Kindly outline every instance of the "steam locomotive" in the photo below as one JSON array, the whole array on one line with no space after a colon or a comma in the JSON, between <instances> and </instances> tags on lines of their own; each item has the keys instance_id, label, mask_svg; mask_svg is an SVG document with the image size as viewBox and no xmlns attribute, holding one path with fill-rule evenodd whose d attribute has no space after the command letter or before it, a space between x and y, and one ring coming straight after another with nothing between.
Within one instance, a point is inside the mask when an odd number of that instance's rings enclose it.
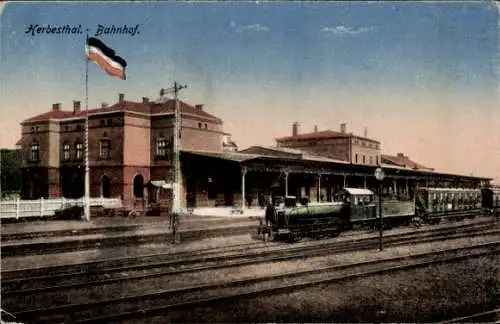
<instances>
[{"instance_id":1,"label":"steam locomotive","mask_svg":"<svg viewBox=\"0 0 500 324\"><path fill-rule=\"evenodd\" d=\"M285 238L291 241L296 241L306 237L312 237L337 236L343 231L362 226L379 226L379 210L382 209L383 222L384 226L405 225L413 224L419 226L424 222L438 224L444 217L452 217L458 220L467 217L472 218L485 213L500 215L500 188L468 189L446 188L421 188L417 190L413 198L409 200L392 200L384 199L380 209L375 195L371 190L356 188L343 188L334 198L334 202L322 203L309 203L307 198L297 199L293 196L281 197L275 197L272 204L267 206L265 219L259 224L258 233L271 238Z\"/></svg>"}]
</instances>

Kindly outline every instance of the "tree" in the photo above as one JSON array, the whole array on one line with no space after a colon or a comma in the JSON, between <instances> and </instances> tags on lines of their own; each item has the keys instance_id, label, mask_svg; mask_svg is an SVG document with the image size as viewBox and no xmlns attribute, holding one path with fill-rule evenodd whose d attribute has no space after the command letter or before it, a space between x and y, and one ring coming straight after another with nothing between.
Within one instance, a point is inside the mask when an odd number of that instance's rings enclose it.
<instances>
[{"instance_id":1,"label":"tree","mask_svg":"<svg viewBox=\"0 0 500 324\"><path fill-rule=\"evenodd\" d=\"M0 149L1 159L0 173L1 175L1 184L2 196L5 193L10 193L14 192L19 193L21 190L22 183L21 160L21 151L18 149Z\"/></svg>"}]
</instances>

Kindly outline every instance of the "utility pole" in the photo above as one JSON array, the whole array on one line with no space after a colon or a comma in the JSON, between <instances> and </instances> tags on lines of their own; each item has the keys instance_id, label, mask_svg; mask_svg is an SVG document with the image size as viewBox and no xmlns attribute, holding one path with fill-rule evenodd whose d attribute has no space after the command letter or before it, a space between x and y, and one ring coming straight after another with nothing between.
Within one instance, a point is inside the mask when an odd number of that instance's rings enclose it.
<instances>
[{"instance_id":1,"label":"utility pole","mask_svg":"<svg viewBox=\"0 0 500 324\"><path fill-rule=\"evenodd\" d=\"M179 217L181 209L181 178L180 153L180 129L181 125L180 112L180 104L178 94L180 90L187 88L187 85L181 85L175 81L173 88L161 89L160 94L162 97L167 92L173 92L175 105L174 112L173 149L173 165L174 169L173 194L172 207L171 224L172 232L173 230L174 243L180 243L180 236L178 231Z\"/></svg>"},{"instance_id":2,"label":"utility pole","mask_svg":"<svg viewBox=\"0 0 500 324\"><path fill-rule=\"evenodd\" d=\"M385 174L382 168L379 165L375 171L375 177L379 182L379 193L378 197L379 203L378 201L379 217L379 250L382 251L383 249L383 225L382 204L383 181L385 177Z\"/></svg>"}]
</instances>

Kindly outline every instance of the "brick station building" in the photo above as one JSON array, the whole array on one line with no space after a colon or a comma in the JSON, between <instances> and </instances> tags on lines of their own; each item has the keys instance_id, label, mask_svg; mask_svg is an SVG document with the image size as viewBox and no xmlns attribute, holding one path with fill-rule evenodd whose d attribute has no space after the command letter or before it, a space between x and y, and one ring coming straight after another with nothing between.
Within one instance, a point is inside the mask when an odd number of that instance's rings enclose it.
<instances>
[{"instance_id":1,"label":"brick station building","mask_svg":"<svg viewBox=\"0 0 500 324\"><path fill-rule=\"evenodd\" d=\"M128 101L123 94L119 94L117 102L112 105L89 110L89 143L90 193L91 197L121 197L125 200L142 197L144 184L151 179L170 181L173 177L171 158L175 101L171 99L164 99L154 102L144 97L141 102ZM28 119L22 122L22 137L18 144L21 148L23 181L21 197L25 199L49 198L62 196L72 198L82 197L84 192L84 157L85 121L86 111L82 109L80 101L74 101L72 110L64 110L59 103L53 104L52 110ZM229 135L222 130L222 120L205 111L202 104L193 106L181 101L181 148L195 150L223 151L223 137Z\"/></svg>"}]
</instances>

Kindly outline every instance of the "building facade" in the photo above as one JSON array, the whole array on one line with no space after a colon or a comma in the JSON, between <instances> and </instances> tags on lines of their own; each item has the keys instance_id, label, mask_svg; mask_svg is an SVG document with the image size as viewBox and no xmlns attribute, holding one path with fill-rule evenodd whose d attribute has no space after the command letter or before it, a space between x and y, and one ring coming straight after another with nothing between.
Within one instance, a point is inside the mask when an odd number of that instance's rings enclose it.
<instances>
[{"instance_id":1,"label":"building facade","mask_svg":"<svg viewBox=\"0 0 500 324\"><path fill-rule=\"evenodd\" d=\"M150 180L160 180L171 181L173 177L172 156L173 128L175 100L163 98L157 102L143 97L142 102L126 101L124 94L119 94L118 101L112 105L89 110L89 144L90 196L95 197L121 197L125 200L144 197L144 184ZM81 109L80 101L73 101L73 110L62 110L59 103L53 105L50 111L28 119L22 122L22 138L18 143L21 148L23 183L21 196L25 199L33 199L65 196L74 198L83 196L85 168L85 123L86 111ZM222 120L206 112L201 105L193 106L180 101L181 123L180 144L182 149L197 150L222 151L224 134Z\"/></svg>"},{"instance_id":2,"label":"building facade","mask_svg":"<svg viewBox=\"0 0 500 324\"><path fill-rule=\"evenodd\" d=\"M364 136L360 136L347 132L345 123L340 124L340 131L334 131L330 130L320 131L315 127L314 132L308 133L300 133L300 126L297 122L292 125L292 135L275 139L278 147L299 149L309 153L361 165L378 165L381 161L381 146L379 141L368 138L366 130Z\"/></svg>"}]
</instances>

